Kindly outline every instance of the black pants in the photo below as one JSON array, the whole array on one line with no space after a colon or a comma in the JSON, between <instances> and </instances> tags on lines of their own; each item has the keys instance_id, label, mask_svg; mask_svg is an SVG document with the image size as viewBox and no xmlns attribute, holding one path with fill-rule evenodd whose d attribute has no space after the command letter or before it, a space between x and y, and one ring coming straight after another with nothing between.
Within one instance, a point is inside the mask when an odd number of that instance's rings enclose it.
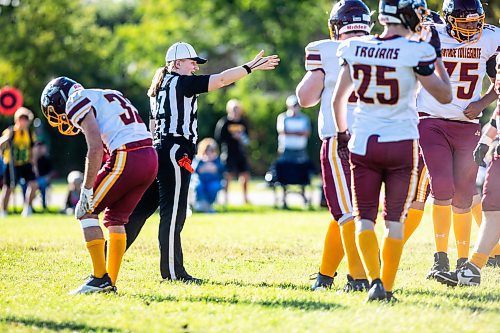
<instances>
[{"instance_id":1,"label":"black pants","mask_svg":"<svg viewBox=\"0 0 500 333\"><path fill-rule=\"evenodd\" d=\"M181 279L188 276L183 264L183 255L180 235L186 219L188 193L191 174L186 168L180 166L178 161L186 156L192 161L195 146L183 138L165 138L160 146L156 146L159 162L157 181L153 183L143 196L126 224L127 240L127 249L133 243L145 222L155 211L160 205L159 243L160 251L160 268L162 279Z\"/></svg>"}]
</instances>

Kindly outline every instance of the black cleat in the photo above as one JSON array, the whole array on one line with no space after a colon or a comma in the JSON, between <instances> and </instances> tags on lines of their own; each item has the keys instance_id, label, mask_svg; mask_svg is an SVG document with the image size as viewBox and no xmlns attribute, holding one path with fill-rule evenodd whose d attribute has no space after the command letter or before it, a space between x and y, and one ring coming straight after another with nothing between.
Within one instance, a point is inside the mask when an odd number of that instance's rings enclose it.
<instances>
[{"instance_id":1,"label":"black cleat","mask_svg":"<svg viewBox=\"0 0 500 333\"><path fill-rule=\"evenodd\" d=\"M386 292L386 297L385 301L388 303L395 303L400 301L395 297L394 298L393 292Z\"/></svg>"},{"instance_id":2,"label":"black cleat","mask_svg":"<svg viewBox=\"0 0 500 333\"><path fill-rule=\"evenodd\" d=\"M457 272L439 272L439 271L434 274L433 278L437 280L439 282L448 286L453 287L457 286L458 285L458 281Z\"/></svg>"},{"instance_id":3,"label":"black cleat","mask_svg":"<svg viewBox=\"0 0 500 333\"><path fill-rule=\"evenodd\" d=\"M190 276L191 275L187 275L185 276L177 277L175 280L170 278L166 278L161 281L161 283L165 282L178 281L187 284L193 284L200 285L204 283L204 280Z\"/></svg>"},{"instance_id":4,"label":"black cleat","mask_svg":"<svg viewBox=\"0 0 500 333\"><path fill-rule=\"evenodd\" d=\"M107 273L101 278L98 278L92 275L89 276L84 284L83 284L78 288L74 290L69 293L70 295L85 294L104 292L116 292L116 287L112 285L112 281Z\"/></svg>"},{"instance_id":5,"label":"black cleat","mask_svg":"<svg viewBox=\"0 0 500 333\"><path fill-rule=\"evenodd\" d=\"M455 286L459 285L470 286L477 286L480 284L481 276L480 274L481 272L480 268L467 260L458 271L452 272L444 272L436 273L436 279L440 282L449 286Z\"/></svg>"},{"instance_id":6,"label":"black cleat","mask_svg":"<svg viewBox=\"0 0 500 333\"><path fill-rule=\"evenodd\" d=\"M343 291L347 293L352 292L362 292L367 291L370 287L370 285L367 279L353 279L348 273L347 276L347 282L343 290Z\"/></svg>"},{"instance_id":7,"label":"black cleat","mask_svg":"<svg viewBox=\"0 0 500 333\"><path fill-rule=\"evenodd\" d=\"M449 270L449 260L447 256L447 253L443 252L437 252L435 253L434 254L434 263L426 277L428 279L433 279L436 272L448 272Z\"/></svg>"},{"instance_id":8,"label":"black cleat","mask_svg":"<svg viewBox=\"0 0 500 333\"><path fill-rule=\"evenodd\" d=\"M487 262L486 266L491 267L500 267L500 255L497 255L493 257L489 257L488 261Z\"/></svg>"},{"instance_id":9,"label":"black cleat","mask_svg":"<svg viewBox=\"0 0 500 333\"><path fill-rule=\"evenodd\" d=\"M387 296L387 294L380 279L375 279L371 284L368 293L368 297L367 302L374 301L379 301L386 300Z\"/></svg>"},{"instance_id":10,"label":"black cleat","mask_svg":"<svg viewBox=\"0 0 500 333\"><path fill-rule=\"evenodd\" d=\"M457 260L456 267L456 271L460 270L465 263L466 263L468 259L466 258L460 258L458 259Z\"/></svg>"},{"instance_id":11,"label":"black cleat","mask_svg":"<svg viewBox=\"0 0 500 333\"><path fill-rule=\"evenodd\" d=\"M335 278L325 275L324 275L318 272L314 278L314 274L311 279L315 279L315 282L312 284L311 289L313 291L329 289L331 289L334 279Z\"/></svg>"}]
</instances>

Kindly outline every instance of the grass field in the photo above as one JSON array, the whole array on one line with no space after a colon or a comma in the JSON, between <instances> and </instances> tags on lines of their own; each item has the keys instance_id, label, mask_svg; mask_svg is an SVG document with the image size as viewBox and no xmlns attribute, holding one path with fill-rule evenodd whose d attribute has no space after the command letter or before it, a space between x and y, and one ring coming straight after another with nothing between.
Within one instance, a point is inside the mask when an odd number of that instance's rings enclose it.
<instances>
[{"instance_id":1,"label":"grass field","mask_svg":"<svg viewBox=\"0 0 500 333\"><path fill-rule=\"evenodd\" d=\"M500 332L500 269L483 269L483 284L477 288L449 288L423 278L432 262L432 229L428 215L406 247L396 285L399 304L365 304L366 294L345 294L340 291L345 282L346 265L342 263L334 291L309 292L309 274L317 272L328 215L327 211L274 211L270 209L258 209L253 212L237 212L207 215L197 214L189 218L183 233L184 250L188 272L209 282L200 286L175 283L160 283L157 238L158 214L148 222L138 240L126 255L118 283L118 293L81 296L68 296L68 291L78 286L90 271L90 265L78 224L70 217L54 215L36 215L28 219L9 217L0 221L0 332L37 332L66 331L111 332L403 332ZM450 246L451 260L455 261L455 247ZM477 229L474 225L473 240Z\"/></svg>"}]
</instances>

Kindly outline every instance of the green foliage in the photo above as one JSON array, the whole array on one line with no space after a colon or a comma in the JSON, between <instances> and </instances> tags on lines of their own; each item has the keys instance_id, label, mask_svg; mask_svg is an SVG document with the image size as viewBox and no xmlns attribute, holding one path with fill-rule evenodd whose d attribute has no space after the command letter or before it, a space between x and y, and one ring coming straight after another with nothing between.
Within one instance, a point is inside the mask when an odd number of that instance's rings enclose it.
<instances>
[{"instance_id":1,"label":"green foliage","mask_svg":"<svg viewBox=\"0 0 500 333\"><path fill-rule=\"evenodd\" d=\"M341 290L345 282L346 264L342 263L333 291L309 292L309 274L317 272L325 231L329 221L329 212L267 212L231 213L214 215L196 214L188 220L183 231L184 256L188 272L209 282L200 286L175 283L160 283L157 232L158 215L154 215L142 230L136 242L125 255L117 285L119 293L81 296L69 296L68 292L82 283L85 276L90 273L90 262L79 227L72 217L52 215L36 215L29 219L10 217L0 220L0 332L245 332L362 332L387 333L404 331L410 333L433 332L498 332L498 314L500 310L500 281L498 269L486 268L482 270L482 286L474 288L449 288L424 278L431 264L433 231L429 213L405 248L396 282L396 295L401 302L393 305L365 303L366 293L343 294ZM379 238L383 232L381 222L376 228ZM456 251L453 245L449 250L453 260Z\"/></svg>"},{"instance_id":2,"label":"green foliage","mask_svg":"<svg viewBox=\"0 0 500 333\"><path fill-rule=\"evenodd\" d=\"M276 155L277 136L274 125L277 115L284 110L284 99L292 93L304 74L303 62L305 45L314 40L328 38L327 22L333 1L315 0L192 0L187 4L185 0L125 0L119 1L21 0L18 7L1 7L0 20L2 39L0 46L0 86L10 84L23 90L27 106L41 116L38 101L42 89L50 78L60 75L72 77L87 87L113 88L121 90L137 107L144 119L148 117L149 104L146 92L156 68L163 65L165 51L173 42L181 40L192 43L199 52L210 61L200 69L202 73L216 73L249 60L262 48L267 54L278 53L283 61L274 72L256 73L232 86L201 96L199 105L200 137L212 136L217 119L225 114L225 103L231 98L241 99L253 129L251 151L253 158L253 172L263 174ZM53 155L62 172L81 166L85 152L83 139L61 138L57 132L49 128L48 133L51 138ZM500 12L499 6L485 5L488 23L494 23ZM310 155L317 161L319 141L314 131L310 141ZM439 10L442 2L437 0L429 0L429 8ZM306 111L316 124L317 111L316 107ZM378 5L376 0L367 0L369 7L375 11ZM11 120L1 118L0 127L7 127ZM376 24L373 31L377 33L381 31L381 26Z\"/></svg>"}]
</instances>

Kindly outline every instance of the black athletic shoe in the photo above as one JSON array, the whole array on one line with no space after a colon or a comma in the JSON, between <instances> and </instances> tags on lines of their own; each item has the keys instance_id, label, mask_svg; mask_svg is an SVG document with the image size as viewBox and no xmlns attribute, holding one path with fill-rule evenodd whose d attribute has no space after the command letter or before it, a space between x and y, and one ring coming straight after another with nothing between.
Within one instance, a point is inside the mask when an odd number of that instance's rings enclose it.
<instances>
[{"instance_id":1,"label":"black athletic shoe","mask_svg":"<svg viewBox=\"0 0 500 333\"><path fill-rule=\"evenodd\" d=\"M369 281L366 279L353 279L348 273L347 276L347 282L343 290L343 291L347 293L352 292L362 292L367 291L370 287Z\"/></svg>"},{"instance_id":2,"label":"black athletic shoe","mask_svg":"<svg viewBox=\"0 0 500 333\"><path fill-rule=\"evenodd\" d=\"M201 279L193 277L189 275L187 275L185 276L177 277L175 280L170 278L166 278L161 281L161 283L165 282L178 281L187 284L195 284L199 285L204 283L205 282Z\"/></svg>"},{"instance_id":3,"label":"black athletic shoe","mask_svg":"<svg viewBox=\"0 0 500 333\"><path fill-rule=\"evenodd\" d=\"M460 258L458 259L457 260L456 267L456 271L460 270L465 263L466 263L468 259L466 258Z\"/></svg>"},{"instance_id":4,"label":"black athletic shoe","mask_svg":"<svg viewBox=\"0 0 500 333\"><path fill-rule=\"evenodd\" d=\"M83 284L78 288L74 290L69 293L70 295L83 294L95 293L104 292L108 292L112 291L116 292L116 287L112 285L112 281L107 273L101 278L98 278L92 275L89 276L84 284Z\"/></svg>"},{"instance_id":5,"label":"black athletic shoe","mask_svg":"<svg viewBox=\"0 0 500 333\"><path fill-rule=\"evenodd\" d=\"M331 289L334 279L335 278L324 275L318 272L314 278L314 274L311 279L315 279L315 282L312 284L311 289L313 291L329 289Z\"/></svg>"},{"instance_id":6,"label":"black athletic shoe","mask_svg":"<svg viewBox=\"0 0 500 333\"><path fill-rule=\"evenodd\" d=\"M434 263L426 277L428 278L426 279L433 279L436 272L448 272L449 270L449 260L447 256L447 253L443 252L438 252L434 253Z\"/></svg>"},{"instance_id":7,"label":"black athletic shoe","mask_svg":"<svg viewBox=\"0 0 500 333\"><path fill-rule=\"evenodd\" d=\"M476 266L467 260L463 266L458 270L454 272L444 272L436 273L435 279L440 282L449 286L465 285L466 286L476 286L480 284L481 277L480 274L481 270Z\"/></svg>"},{"instance_id":8,"label":"black athletic shoe","mask_svg":"<svg viewBox=\"0 0 500 333\"><path fill-rule=\"evenodd\" d=\"M486 266L491 267L500 267L500 255L497 255L493 257L489 257L488 261L487 262Z\"/></svg>"},{"instance_id":9,"label":"black athletic shoe","mask_svg":"<svg viewBox=\"0 0 500 333\"><path fill-rule=\"evenodd\" d=\"M395 303L400 301L395 297L394 298L393 292L386 292L386 297L385 301L388 303Z\"/></svg>"},{"instance_id":10,"label":"black athletic shoe","mask_svg":"<svg viewBox=\"0 0 500 333\"><path fill-rule=\"evenodd\" d=\"M367 302L374 301L379 301L386 300L387 296L387 294L380 279L375 279L371 284L368 293L368 297Z\"/></svg>"}]
</instances>

